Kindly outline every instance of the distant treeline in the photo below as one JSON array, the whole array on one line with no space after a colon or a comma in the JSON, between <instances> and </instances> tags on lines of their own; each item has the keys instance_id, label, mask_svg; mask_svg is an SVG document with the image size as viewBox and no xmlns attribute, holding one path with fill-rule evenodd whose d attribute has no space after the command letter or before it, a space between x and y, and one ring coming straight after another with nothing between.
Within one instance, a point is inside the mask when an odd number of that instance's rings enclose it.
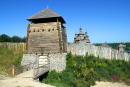
<instances>
[{"instance_id":1,"label":"distant treeline","mask_svg":"<svg viewBox=\"0 0 130 87\"><path fill-rule=\"evenodd\" d=\"M125 50L128 51L130 50L130 42L127 42L123 43L104 43L111 47L115 49L118 49L119 45L119 44L123 44L126 45ZM98 44L94 44L98 46L102 45L102 43L96 43Z\"/></svg>"},{"instance_id":2,"label":"distant treeline","mask_svg":"<svg viewBox=\"0 0 130 87\"><path fill-rule=\"evenodd\" d=\"M22 37L24 38L18 36L14 36L10 37L10 36L5 34L1 34L0 37L0 42L26 42L26 37Z\"/></svg>"}]
</instances>

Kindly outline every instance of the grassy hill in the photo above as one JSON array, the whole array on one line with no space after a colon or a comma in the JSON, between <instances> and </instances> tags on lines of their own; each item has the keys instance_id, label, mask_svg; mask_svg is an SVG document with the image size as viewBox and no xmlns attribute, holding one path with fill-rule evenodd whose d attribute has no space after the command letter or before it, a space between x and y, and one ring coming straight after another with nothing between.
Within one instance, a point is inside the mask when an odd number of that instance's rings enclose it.
<instances>
[{"instance_id":1,"label":"grassy hill","mask_svg":"<svg viewBox=\"0 0 130 87\"><path fill-rule=\"evenodd\" d=\"M17 68L16 72L17 70L20 71L20 64L22 56L22 52L17 52L6 48L2 48L1 46L0 51L0 74L8 75L11 76L12 71L11 73L12 67L14 64L15 66L16 70Z\"/></svg>"},{"instance_id":2,"label":"grassy hill","mask_svg":"<svg viewBox=\"0 0 130 87\"><path fill-rule=\"evenodd\" d=\"M66 70L60 73L58 73L54 71L49 72L47 78L42 80L44 81L43 82L48 84L55 85L57 87L90 87L90 85L94 85L95 83L95 81L106 81L119 82L123 82L127 84L128 85L130 85L130 62L126 62L121 60L114 60L100 59L96 57L92 56L87 56L89 55L83 56L73 56L70 52L67 56L67 65Z\"/></svg>"}]
</instances>

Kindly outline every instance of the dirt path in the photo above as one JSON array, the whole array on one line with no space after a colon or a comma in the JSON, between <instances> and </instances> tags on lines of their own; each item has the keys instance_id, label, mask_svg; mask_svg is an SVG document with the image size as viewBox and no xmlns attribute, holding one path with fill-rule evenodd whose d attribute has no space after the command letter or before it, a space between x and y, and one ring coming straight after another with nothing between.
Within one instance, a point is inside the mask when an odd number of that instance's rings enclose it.
<instances>
[{"instance_id":1,"label":"dirt path","mask_svg":"<svg viewBox=\"0 0 130 87\"><path fill-rule=\"evenodd\" d=\"M117 83L107 82L96 82L96 85L94 86L90 86L93 87L130 87L130 86L128 86L123 83L119 83L115 82Z\"/></svg>"},{"instance_id":2,"label":"dirt path","mask_svg":"<svg viewBox=\"0 0 130 87\"><path fill-rule=\"evenodd\" d=\"M42 83L38 82L39 81L34 81L34 80L27 78L29 79L25 78L11 78L13 79L0 80L0 87L55 87L53 86ZM130 86L128 86L122 83L118 83L106 82L96 82L96 85L94 86L90 86L93 87L130 87Z\"/></svg>"},{"instance_id":3,"label":"dirt path","mask_svg":"<svg viewBox=\"0 0 130 87\"><path fill-rule=\"evenodd\" d=\"M21 78L11 78L13 79L0 80L0 87L53 87L55 86L46 85L48 84L41 83L37 81L31 80L33 79Z\"/></svg>"},{"instance_id":4,"label":"dirt path","mask_svg":"<svg viewBox=\"0 0 130 87\"><path fill-rule=\"evenodd\" d=\"M0 87L55 87L50 85L49 85L42 83L41 83L37 81L32 79L33 73L32 74L33 70L29 70L31 71L28 71L16 76L15 78L5 78L0 80ZM108 82L104 82L100 81L102 82L96 82L96 85L94 86L90 86L93 87L130 87L130 86L128 86L122 83L116 83Z\"/></svg>"},{"instance_id":5,"label":"dirt path","mask_svg":"<svg viewBox=\"0 0 130 87\"><path fill-rule=\"evenodd\" d=\"M33 70L29 70L31 71L28 71L16 76L17 77L12 78L2 79L0 81L0 87L55 87L50 85L49 85L42 83L41 83L37 81L32 79L33 74Z\"/></svg>"}]
</instances>

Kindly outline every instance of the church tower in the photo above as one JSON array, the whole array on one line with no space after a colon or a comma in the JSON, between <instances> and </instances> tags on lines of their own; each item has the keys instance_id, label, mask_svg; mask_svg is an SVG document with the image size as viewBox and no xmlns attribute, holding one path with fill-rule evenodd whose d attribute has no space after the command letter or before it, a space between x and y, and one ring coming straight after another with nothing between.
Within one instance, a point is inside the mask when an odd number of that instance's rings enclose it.
<instances>
[{"instance_id":1,"label":"church tower","mask_svg":"<svg viewBox=\"0 0 130 87\"><path fill-rule=\"evenodd\" d=\"M75 34L74 43L78 43L82 42L86 43L90 43L89 36L88 37L87 32L83 32L82 29L81 27L78 34Z\"/></svg>"},{"instance_id":2,"label":"church tower","mask_svg":"<svg viewBox=\"0 0 130 87\"><path fill-rule=\"evenodd\" d=\"M28 53L63 53L67 51L67 38L65 26L64 27L65 21L62 16L61 16L52 10L50 9L46 9L34 15L29 18L28 19L29 23L30 22L28 26L27 35L27 47Z\"/></svg>"}]
</instances>

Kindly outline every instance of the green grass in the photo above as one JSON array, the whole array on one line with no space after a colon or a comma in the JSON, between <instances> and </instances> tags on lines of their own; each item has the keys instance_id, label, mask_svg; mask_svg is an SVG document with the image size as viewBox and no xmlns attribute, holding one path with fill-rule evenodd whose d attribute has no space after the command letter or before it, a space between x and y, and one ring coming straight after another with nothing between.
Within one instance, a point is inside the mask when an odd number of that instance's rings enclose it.
<instances>
[{"instance_id":1,"label":"green grass","mask_svg":"<svg viewBox=\"0 0 130 87\"><path fill-rule=\"evenodd\" d=\"M12 66L15 65L15 67L20 67L20 64L22 56L22 52L16 52L12 50L5 48L0 48L0 74L8 75L12 76L11 75Z\"/></svg>"},{"instance_id":2,"label":"green grass","mask_svg":"<svg viewBox=\"0 0 130 87\"><path fill-rule=\"evenodd\" d=\"M42 81L42 82L53 85L57 87L90 87L90 86L95 84L95 81L106 81L119 82L123 82L127 84L128 85L130 85L130 62L128 62L120 60L112 60L102 59L92 56L87 56L89 55L83 56L73 56L70 52L67 56L67 65L66 70L60 73L58 73L55 71L53 71L49 72L48 77Z\"/></svg>"}]
</instances>

